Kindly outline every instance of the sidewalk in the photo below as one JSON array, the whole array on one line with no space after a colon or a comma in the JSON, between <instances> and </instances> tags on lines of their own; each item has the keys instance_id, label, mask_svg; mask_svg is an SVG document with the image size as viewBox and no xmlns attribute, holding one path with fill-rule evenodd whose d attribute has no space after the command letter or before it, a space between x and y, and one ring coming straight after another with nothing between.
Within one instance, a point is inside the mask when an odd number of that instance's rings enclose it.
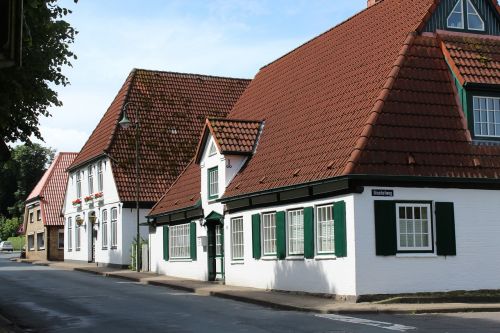
<instances>
[{"instance_id":1,"label":"sidewalk","mask_svg":"<svg viewBox=\"0 0 500 333\"><path fill-rule=\"evenodd\" d=\"M36 261L32 262L17 260L19 262L31 263L35 265L49 266L59 269L79 271L110 277L124 279L144 284L166 287L205 296L212 296L246 302L278 309L319 313L344 314L371 314L378 313L401 314L442 313L473 312L500 312L500 303L440 303L418 304L393 304L359 303L341 302L326 298L306 295L276 292L244 287L237 287L201 281L191 280L150 273L138 273L133 271L104 267L97 267L93 264L78 264L62 262L48 262Z\"/></svg>"}]
</instances>

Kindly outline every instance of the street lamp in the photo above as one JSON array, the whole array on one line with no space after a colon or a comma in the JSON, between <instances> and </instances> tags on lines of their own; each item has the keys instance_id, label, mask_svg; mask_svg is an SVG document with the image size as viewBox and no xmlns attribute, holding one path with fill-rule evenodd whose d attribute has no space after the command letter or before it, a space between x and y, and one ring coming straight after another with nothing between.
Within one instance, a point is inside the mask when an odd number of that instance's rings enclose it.
<instances>
[{"instance_id":1,"label":"street lamp","mask_svg":"<svg viewBox=\"0 0 500 333\"><path fill-rule=\"evenodd\" d=\"M137 241L136 248L136 271L139 272L140 271L139 264L139 260L141 252L140 245L140 226L139 205L140 183L140 169L139 165L140 157L140 127L139 112L137 108L135 110L135 122L133 123L128 119L127 114L128 109L129 105L134 103L128 102L123 105L123 116L119 123L121 128L126 129L132 126L135 128L135 162L136 184L135 194L136 204L136 237Z\"/></svg>"}]
</instances>

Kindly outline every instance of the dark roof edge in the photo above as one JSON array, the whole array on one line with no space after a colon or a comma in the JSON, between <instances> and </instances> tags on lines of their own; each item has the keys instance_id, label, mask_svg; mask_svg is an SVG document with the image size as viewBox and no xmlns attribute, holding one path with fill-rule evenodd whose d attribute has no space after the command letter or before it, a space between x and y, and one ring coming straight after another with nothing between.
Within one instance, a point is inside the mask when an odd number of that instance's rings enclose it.
<instances>
[{"instance_id":1,"label":"dark roof edge","mask_svg":"<svg viewBox=\"0 0 500 333\"><path fill-rule=\"evenodd\" d=\"M95 161L96 161L103 157L108 157L108 154L104 151L98 155L95 156L84 161L83 161L76 165L72 165L65 170L68 174L69 173L83 166L94 162Z\"/></svg>"},{"instance_id":2,"label":"dark roof edge","mask_svg":"<svg viewBox=\"0 0 500 333\"><path fill-rule=\"evenodd\" d=\"M262 195L277 193L285 191L299 189L327 183L333 183L344 180L352 181L389 182L399 183L408 182L430 186L435 185L439 183L452 185L467 184L472 188L478 187L480 186L495 189L500 189L500 179L482 178L445 177L424 176L392 175L380 175L358 174L340 176L306 183L305 183L275 188L267 190L239 195L231 197L223 197L217 200L218 202L225 203L242 199L250 198Z\"/></svg>"},{"instance_id":3,"label":"dark roof edge","mask_svg":"<svg viewBox=\"0 0 500 333\"><path fill-rule=\"evenodd\" d=\"M186 212L193 210L195 210L201 207L201 199L200 199L193 205L182 208L176 210L170 211L165 212L151 215L147 215L146 218L150 219L151 218L156 218L163 217L179 213Z\"/></svg>"}]
</instances>

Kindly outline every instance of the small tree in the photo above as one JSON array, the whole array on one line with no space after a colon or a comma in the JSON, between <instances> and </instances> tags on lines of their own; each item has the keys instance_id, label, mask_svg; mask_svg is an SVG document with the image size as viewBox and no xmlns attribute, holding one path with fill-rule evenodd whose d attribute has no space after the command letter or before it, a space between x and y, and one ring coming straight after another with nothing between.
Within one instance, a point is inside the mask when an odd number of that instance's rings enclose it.
<instances>
[{"instance_id":1,"label":"small tree","mask_svg":"<svg viewBox=\"0 0 500 333\"><path fill-rule=\"evenodd\" d=\"M6 219L0 217L0 239L5 240L6 240L10 237L12 237L17 236L17 232L19 228L21 223L21 219L17 218Z\"/></svg>"}]
</instances>

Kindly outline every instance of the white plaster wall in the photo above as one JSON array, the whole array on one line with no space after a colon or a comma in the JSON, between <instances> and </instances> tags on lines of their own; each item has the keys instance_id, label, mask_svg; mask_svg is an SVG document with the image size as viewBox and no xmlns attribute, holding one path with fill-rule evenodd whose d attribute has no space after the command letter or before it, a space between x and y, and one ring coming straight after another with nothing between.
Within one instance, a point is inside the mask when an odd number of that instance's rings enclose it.
<instances>
[{"instance_id":1,"label":"white plaster wall","mask_svg":"<svg viewBox=\"0 0 500 333\"><path fill-rule=\"evenodd\" d=\"M357 278L357 295L387 293L426 292L461 290L500 289L500 191L449 189L388 188L394 190L394 198L384 198L391 200L416 200L454 203L457 252L457 256L397 257L399 256L384 257L375 255L374 201L385 199L378 197L372 197L371 192L373 188L367 187L363 194L355 195L356 235L356 248L357 260L356 264Z\"/></svg>"},{"instance_id":2,"label":"white plaster wall","mask_svg":"<svg viewBox=\"0 0 500 333\"><path fill-rule=\"evenodd\" d=\"M193 261L189 259L181 260L176 260L172 259L167 262L163 258L163 225L154 229L149 234L150 249L151 271L160 274L205 281L208 280L207 248L202 246L198 239L197 241L197 260ZM207 228L200 225L199 220L196 221L197 227L197 237L202 236L207 236Z\"/></svg>"},{"instance_id":3,"label":"white plaster wall","mask_svg":"<svg viewBox=\"0 0 500 333\"><path fill-rule=\"evenodd\" d=\"M226 285L253 287L264 289L270 289L294 291L302 291L316 293L325 293L341 295L356 295L355 244L354 201L353 194L320 200L304 202L299 204L276 206L252 210L226 215L224 225ZM342 200L346 201L347 258L324 257L318 256L314 259L257 260L253 259L252 248L252 233L251 218L252 214L265 212L280 211L326 204ZM244 223L244 261L231 261L230 220L235 217L243 217Z\"/></svg>"}]
</instances>

